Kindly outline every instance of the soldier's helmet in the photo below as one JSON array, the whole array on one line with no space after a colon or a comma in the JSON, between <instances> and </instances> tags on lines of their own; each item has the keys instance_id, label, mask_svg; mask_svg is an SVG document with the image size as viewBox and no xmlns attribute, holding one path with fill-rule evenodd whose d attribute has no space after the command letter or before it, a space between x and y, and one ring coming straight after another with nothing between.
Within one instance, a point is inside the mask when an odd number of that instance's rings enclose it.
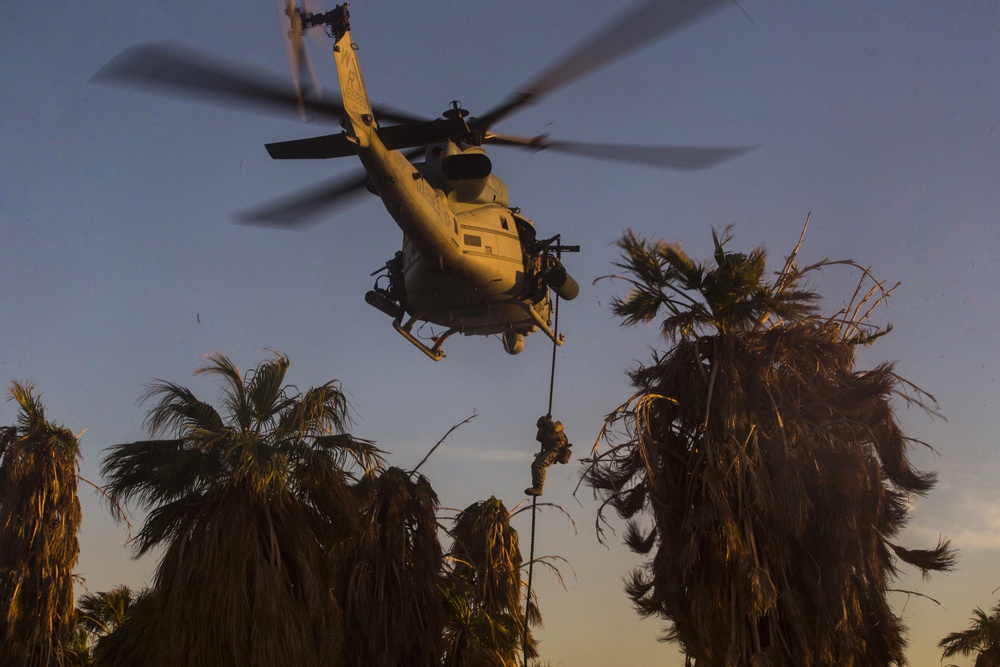
<instances>
[{"instance_id":1,"label":"soldier's helmet","mask_svg":"<svg viewBox=\"0 0 1000 667\"><path fill-rule=\"evenodd\" d=\"M542 428L543 426L551 428L553 427L553 423L551 417L546 415L539 418L536 423L536 427Z\"/></svg>"}]
</instances>

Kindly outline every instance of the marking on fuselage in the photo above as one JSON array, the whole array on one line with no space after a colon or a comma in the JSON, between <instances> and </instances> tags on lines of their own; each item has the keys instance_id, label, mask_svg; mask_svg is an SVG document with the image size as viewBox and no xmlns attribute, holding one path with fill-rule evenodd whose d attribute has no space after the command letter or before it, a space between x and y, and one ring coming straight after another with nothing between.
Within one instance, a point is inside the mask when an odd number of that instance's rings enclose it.
<instances>
[{"instance_id":1,"label":"marking on fuselage","mask_svg":"<svg viewBox=\"0 0 1000 667\"><path fill-rule=\"evenodd\" d=\"M368 106L366 96L364 92L364 86L356 59L350 56L345 56L347 59L348 71L348 75L346 83L344 87L347 99L352 102L356 103L365 113Z\"/></svg>"}]
</instances>

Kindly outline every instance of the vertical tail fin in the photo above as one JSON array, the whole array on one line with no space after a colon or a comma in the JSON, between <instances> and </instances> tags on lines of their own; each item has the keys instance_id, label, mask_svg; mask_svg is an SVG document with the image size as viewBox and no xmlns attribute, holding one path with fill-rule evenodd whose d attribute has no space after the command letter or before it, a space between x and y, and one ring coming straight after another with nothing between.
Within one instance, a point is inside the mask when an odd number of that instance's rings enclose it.
<instances>
[{"instance_id":1,"label":"vertical tail fin","mask_svg":"<svg viewBox=\"0 0 1000 667\"><path fill-rule=\"evenodd\" d=\"M372 109L362 76L354 45L349 30L337 40L334 50L339 82L344 106L347 113L348 131L358 142L359 147L367 146L375 126Z\"/></svg>"}]
</instances>

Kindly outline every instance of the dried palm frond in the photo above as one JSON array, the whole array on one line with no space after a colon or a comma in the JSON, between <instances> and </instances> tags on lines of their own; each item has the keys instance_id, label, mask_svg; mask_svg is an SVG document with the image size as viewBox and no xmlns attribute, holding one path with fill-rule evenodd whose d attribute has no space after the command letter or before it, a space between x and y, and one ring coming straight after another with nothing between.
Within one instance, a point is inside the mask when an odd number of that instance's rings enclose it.
<instances>
[{"instance_id":1,"label":"dried palm frond","mask_svg":"<svg viewBox=\"0 0 1000 667\"><path fill-rule=\"evenodd\" d=\"M594 456L585 479L624 518L650 517L656 531L643 535L630 528L626 540L635 551L651 554L651 560L628 581L627 590L641 614L668 620L667 637L679 641L700 664L903 664L902 626L885 599L899 559L925 571L948 569L954 562L946 540L931 550L907 550L889 542L906 523L908 496L928 492L935 476L914 470L907 457L911 440L901 432L889 401L894 395L911 390L886 363L866 372L854 369L856 345L870 343L885 332L868 320L891 291L862 269L862 285L844 310L828 318L818 314L818 294L801 287L805 274L823 267L854 262L822 262L799 270L795 262L802 238L774 283L764 281L764 251L727 252L728 231L713 234L715 267L693 262L676 245L645 241L628 231L619 244L624 254L620 265L633 291L612 306L627 324L652 320L665 310L662 332L671 347L629 374L638 392L608 416L605 432L623 431L626 441ZM916 391L918 402L930 396Z\"/></svg>"},{"instance_id":2,"label":"dried palm frond","mask_svg":"<svg viewBox=\"0 0 1000 667\"><path fill-rule=\"evenodd\" d=\"M338 556L341 580L340 597L343 603L348 664L392 667L396 665L430 666L440 664L444 613L440 591L442 552L437 533L437 497L425 477L390 467L380 474L371 473L360 480L355 489L361 520L357 534Z\"/></svg>"},{"instance_id":3,"label":"dried palm frond","mask_svg":"<svg viewBox=\"0 0 1000 667\"><path fill-rule=\"evenodd\" d=\"M46 418L42 404L32 385L13 382L10 388L11 398L19 407L17 426L0 428L0 654L7 663L31 667L64 664L64 654L70 649L75 629L75 610L73 602L73 571L79 555L78 532L82 517L77 491L78 441L70 430L52 424Z\"/></svg>"},{"instance_id":4,"label":"dried palm frond","mask_svg":"<svg viewBox=\"0 0 1000 667\"><path fill-rule=\"evenodd\" d=\"M501 501L493 496L488 500L472 504L458 515L450 532L453 542L449 557L452 567L446 575L444 586L446 613L444 666L453 667L471 667L475 665L488 665L498 667L515 667L528 632L527 650L529 658L537 655L533 639L527 626L538 624L537 607L530 605L532 612L526 623L520 574L522 561L517 533L510 524L510 514Z\"/></svg>"}]
</instances>

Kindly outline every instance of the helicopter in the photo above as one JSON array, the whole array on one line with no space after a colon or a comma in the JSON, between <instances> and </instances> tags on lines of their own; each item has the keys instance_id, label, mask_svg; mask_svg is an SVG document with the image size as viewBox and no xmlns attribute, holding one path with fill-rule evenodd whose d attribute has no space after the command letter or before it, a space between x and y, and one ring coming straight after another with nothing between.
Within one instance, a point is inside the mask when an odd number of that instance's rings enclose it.
<instances>
[{"instance_id":1,"label":"helicopter","mask_svg":"<svg viewBox=\"0 0 1000 667\"><path fill-rule=\"evenodd\" d=\"M558 346L566 339L552 327L553 296L572 301L581 289L562 263L562 253L579 251L579 246L562 245L561 237L540 238L532 221L511 205L506 185L495 173L484 146L491 144L533 150L558 150L579 155L679 169L708 168L746 152L753 147L629 146L560 141L544 136L522 137L492 133L491 126L556 89L655 38L701 18L733 0L648 0L573 50L483 116L473 117L456 101L439 118L428 120L370 103L351 32L348 2L327 12L309 12L288 1L282 12L294 84L170 44L137 45L121 53L94 76L96 80L180 91L228 103L252 102L263 109L338 121L342 132L264 145L272 159L324 159L357 156L364 170L248 210L241 217L245 223L297 228L364 189L378 196L403 234L402 248L372 275L376 282L364 300L391 318L394 329L435 362L444 358L443 343L452 335L499 336L508 354L522 352L525 337L539 329ZM332 41L342 103L321 100L313 87L301 85L306 60L302 34L320 28ZM413 328L425 322L445 328L443 333L422 341Z\"/></svg>"}]
</instances>

